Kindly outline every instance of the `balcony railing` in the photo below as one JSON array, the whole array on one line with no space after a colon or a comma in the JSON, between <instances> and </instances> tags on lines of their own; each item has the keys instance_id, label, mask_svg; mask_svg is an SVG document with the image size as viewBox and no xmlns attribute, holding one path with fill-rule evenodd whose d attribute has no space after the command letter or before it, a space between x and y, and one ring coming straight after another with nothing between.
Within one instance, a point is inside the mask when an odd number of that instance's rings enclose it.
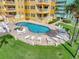
<instances>
[{"instance_id":1,"label":"balcony railing","mask_svg":"<svg viewBox=\"0 0 79 59\"><path fill-rule=\"evenodd\" d=\"M9 1L6 3L11 4L15 4L15 2L13 1Z\"/></svg>"},{"instance_id":2,"label":"balcony railing","mask_svg":"<svg viewBox=\"0 0 79 59\"><path fill-rule=\"evenodd\" d=\"M59 6L66 5L64 3L62 4L55 4L57 5L61 5Z\"/></svg>"},{"instance_id":3,"label":"balcony railing","mask_svg":"<svg viewBox=\"0 0 79 59\"><path fill-rule=\"evenodd\" d=\"M37 2L44 2L41 0L37 0Z\"/></svg>"},{"instance_id":4,"label":"balcony railing","mask_svg":"<svg viewBox=\"0 0 79 59\"><path fill-rule=\"evenodd\" d=\"M42 12L40 11L46 11L44 12L48 11L48 8L44 8L43 10L40 8L38 8L38 11Z\"/></svg>"},{"instance_id":5,"label":"balcony railing","mask_svg":"<svg viewBox=\"0 0 79 59\"><path fill-rule=\"evenodd\" d=\"M48 3L49 1L48 0L44 0L44 2Z\"/></svg>"},{"instance_id":6,"label":"balcony railing","mask_svg":"<svg viewBox=\"0 0 79 59\"><path fill-rule=\"evenodd\" d=\"M48 3L50 1L46 0L42 1L44 0L38 0L36 1L41 3L42 2Z\"/></svg>"},{"instance_id":7,"label":"balcony railing","mask_svg":"<svg viewBox=\"0 0 79 59\"><path fill-rule=\"evenodd\" d=\"M8 8L8 10L17 10L14 8Z\"/></svg>"},{"instance_id":8,"label":"balcony railing","mask_svg":"<svg viewBox=\"0 0 79 59\"><path fill-rule=\"evenodd\" d=\"M58 4L65 3L67 2L65 1L57 1L56 3Z\"/></svg>"},{"instance_id":9,"label":"balcony railing","mask_svg":"<svg viewBox=\"0 0 79 59\"><path fill-rule=\"evenodd\" d=\"M48 11L48 9L44 9L44 11Z\"/></svg>"},{"instance_id":10,"label":"balcony railing","mask_svg":"<svg viewBox=\"0 0 79 59\"><path fill-rule=\"evenodd\" d=\"M42 9L40 8L38 8L38 12L42 12Z\"/></svg>"}]
</instances>

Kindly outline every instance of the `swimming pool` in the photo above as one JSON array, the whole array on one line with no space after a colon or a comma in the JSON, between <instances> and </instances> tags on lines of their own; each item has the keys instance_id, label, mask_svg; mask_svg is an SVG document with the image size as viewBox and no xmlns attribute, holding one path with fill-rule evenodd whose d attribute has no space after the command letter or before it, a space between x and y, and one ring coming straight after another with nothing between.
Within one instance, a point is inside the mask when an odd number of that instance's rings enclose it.
<instances>
[{"instance_id":1,"label":"swimming pool","mask_svg":"<svg viewBox=\"0 0 79 59\"><path fill-rule=\"evenodd\" d=\"M46 33L50 31L50 29L48 27L36 24L28 22L20 22L15 24L18 26L23 26L28 28L31 32L36 33Z\"/></svg>"}]
</instances>

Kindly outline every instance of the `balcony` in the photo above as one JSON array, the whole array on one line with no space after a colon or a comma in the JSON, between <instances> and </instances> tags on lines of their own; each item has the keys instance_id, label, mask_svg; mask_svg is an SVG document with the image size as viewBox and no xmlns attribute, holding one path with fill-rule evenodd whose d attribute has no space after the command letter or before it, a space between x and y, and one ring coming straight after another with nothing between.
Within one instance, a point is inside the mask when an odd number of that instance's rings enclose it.
<instances>
[{"instance_id":1,"label":"balcony","mask_svg":"<svg viewBox=\"0 0 79 59\"><path fill-rule=\"evenodd\" d=\"M14 8L6 8L9 10L17 10Z\"/></svg>"},{"instance_id":2,"label":"balcony","mask_svg":"<svg viewBox=\"0 0 79 59\"><path fill-rule=\"evenodd\" d=\"M44 1L41 0L37 0L36 2L40 3Z\"/></svg>"},{"instance_id":3,"label":"balcony","mask_svg":"<svg viewBox=\"0 0 79 59\"><path fill-rule=\"evenodd\" d=\"M37 6L37 12L48 13L49 9L48 10L48 6L42 6L44 7L40 6Z\"/></svg>"},{"instance_id":4,"label":"balcony","mask_svg":"<svg viewBox=\"0 0 79 59\"><path fill-rule=\"evenodd\" d=\"M37 14L37 18L39 18L43 20L45 20L49 19L49 18L48 14Z\"/></svg>"},{"instance_id":5,"label":"balcony","mask_svg":"<svg viewBox=\"0 0 79 59\"><path fill-rule=\"evenodd\" d=\"M45 9L44 7L44 11L47 12L48 10L49 9Z\"/></svg>"},{"instance_id":6,"label":"balcony","mask_svg":"<svg viewBox=\"0 0 79 59\"><path fill-rule=\"evenodd\" d=\"M50 10L46 9L41 10L43 9L37 9L37 13L41 13L39 14L44 13L49 13L49 11Z\"/></svg>"},{"instance_id":7,"label":"balcony","mask_svg":"<svg viewBox=\"0 0 79 59\"><path fill-rule=\"evenodd\" d=\"M56 11L56 14L65 14L65 11Z\"/></svg>"},{"instance_id":8,"label":"balcony","mask_svg":"<svg viewBox=\"0 0 79 59\"><path fill-rule=\"evenodd\" d=\"M48 0L43 0L45 1L41 0L37 0L38 3L45 2L43 3L48 3L50 1Z\"/></svg>"},{"instance_id":9,"label":"balcony","mask_svg":"<svg viewBox=\"0 0 79 59\"><path fill-rule=\"evenodd\" d=\"M13 1L7 1L8 4L15 4L15 2Z\"/></svg>"},{"instance_id":10,"label":"balcony","mask_svg":"<svg viewBox=\"0 0 79 59\"><path fill-rule=\"evenodd\" d=\"M66 3L66 1L57 1L56 4L59 4Z\"/></svg>"},{"instance_id":11,"label":"balcony","mask_svg":"<svg viewBox=\"0 0 79 59\"><path fill-rule=\"evenodd\" d=\"M50 4L48 0L43 0L45 1L41 0L37 0L37 4L40 5L49 5Z\"/></svg>"},{"instance_id":12,"label":"balcony","mask_svg":"<svg viewBox=\"0 0 79 59\"><path fill-rule=\"evenodd\" d=\"M63 5L64 7L65 3L61 3L63 4L55 4L61 6Z\"/></svg>"},{"instance_id":13,"label":"balcony","mask_svg":"<svg viewBox=\"0 0 79 59\"><path fill-rule=\"evenodd\" d=\"M48 14L44 14L43 16L44 18L48 18Z\"/></svg>"},{"instance_id":14,"label":"balcony","mask_svg":"<svg viewBox=\"0 0 79 59\"><path fill-rule=\"evenodd\" d=\"M38 19L39 18L42 18L42 14L37 14Z\"/></svg>"}]
</instances>

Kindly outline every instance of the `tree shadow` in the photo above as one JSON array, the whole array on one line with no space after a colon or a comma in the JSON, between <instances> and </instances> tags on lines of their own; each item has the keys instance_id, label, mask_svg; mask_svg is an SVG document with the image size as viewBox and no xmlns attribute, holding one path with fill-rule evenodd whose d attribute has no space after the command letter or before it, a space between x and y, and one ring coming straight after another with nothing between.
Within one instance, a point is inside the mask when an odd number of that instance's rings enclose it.
<instances>
[{"instance_id":1,"label":"tree shadow","mask_svg":"<svg viewBox=\"0 0 79 59\"><path fill-rule=\"evenodd\" d=\"M61 45L71 54L74 59L75 57L75 55L63 44Z\"/></svg>"},{"instance_id":2,"label":"tree shadow","mask_svg":"<svg viewBox=\"0 0 79 59\"><path fill-rule=\"evenodd\" d=\"M68 42L65 42L70 46L72 45Z\"/></svg>"},{"instance_id":3,"label":"tree shadow","mask_svg":"<svg viewBox=\"0 0 79 59\"><path fill-rule=\"evenodd\" d=\"M2 39L0 43L0 49L4 43L7 44L8 42L6 39Z\"/></svg>"}]
</instances>

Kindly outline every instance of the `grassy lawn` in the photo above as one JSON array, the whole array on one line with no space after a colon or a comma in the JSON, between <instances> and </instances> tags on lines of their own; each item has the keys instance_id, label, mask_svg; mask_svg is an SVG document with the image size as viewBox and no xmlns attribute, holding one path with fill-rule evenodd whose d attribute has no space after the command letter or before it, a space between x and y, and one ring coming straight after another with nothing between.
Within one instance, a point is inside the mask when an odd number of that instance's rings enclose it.
<instances>
[{"instance_id":1,"label":"grassy lawn","mask_svg":"<svg viewBox=\"0 0 79 59\"><path fill-rule=\"evenodd\" d=\"M0 59L71 59L74 57L71 55L74 54L75 50L76 50L77 44L75 44L75 45L72 49L69 45L68 47L68 44L57 46L59 47L47 46L32 46L24 43L18 40L16 42L15 40L12 36L8 35L2 37L0 37L0 40L5 39L9 42L6 44L5 43L1 46L0 51ZM72 52L72 54L71 54L67 51L66 47L67 48ZM79 55L78 58L75 59L79 59Z\"/></svg>"}]
</instances>

